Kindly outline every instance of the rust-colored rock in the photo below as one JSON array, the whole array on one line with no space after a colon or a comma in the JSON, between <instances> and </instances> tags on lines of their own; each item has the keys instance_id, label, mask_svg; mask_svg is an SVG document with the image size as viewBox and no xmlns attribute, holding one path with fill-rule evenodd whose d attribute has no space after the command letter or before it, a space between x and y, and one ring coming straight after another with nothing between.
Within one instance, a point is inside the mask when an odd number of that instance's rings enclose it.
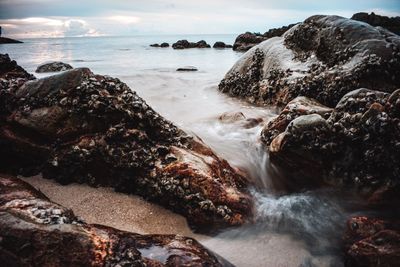
<instances>
[{"instance_id":1,"label":"rust-colored rock","mask_svg":"<svg viewBox=\"0 0 400 267\"><path fill-rule=\"evenodd\" d=\"M170 208L186 216L191 223L199 227L209 228L244 224L252 215L252 201L246 190L247 182L224 160L215 155L213 151L199 140L188 135L158 114L124 83L117 79L93 74L89 69L82 68L64 72L60 74L24 83L22 86L2 89L7 93L7 105L1 115L0 128L0 170L25 175L31 175L42 172L45 177L55 179L63 184L75 182L114 187L118 191L137 194Z\"/></svg>"},{"instance_id":2,"label":"rust-colored rock","mask_svg":"<svg viewBox=\"0 0 400 267\"><path fill-rule=\"evenodd\" d=\"M345 244L345 260L346 266L357 267L376 266L393 267L397 266L400 261L400 221L388 221L380 219L358 216L349 219L347 223L347 230L344 238Z\"/></svg>"},{"instance_id":3,"label":"rust-colored rock","mask_svg":"<svg viewBox=\"0 0 400 267\"><path fill-rule=\"evenodd\" d=\"M194 239L173 235L143 235L121 231L116 229L100 225L93 225L87 224L77 218L72 211L52 202L42 194L26 183L15 177L0 175L0 260L3 266L41 266L45 267L68 266L152 266L156 267L167 266L233 266L228 262L204 248Z\"/></svg>"}]
</instances>

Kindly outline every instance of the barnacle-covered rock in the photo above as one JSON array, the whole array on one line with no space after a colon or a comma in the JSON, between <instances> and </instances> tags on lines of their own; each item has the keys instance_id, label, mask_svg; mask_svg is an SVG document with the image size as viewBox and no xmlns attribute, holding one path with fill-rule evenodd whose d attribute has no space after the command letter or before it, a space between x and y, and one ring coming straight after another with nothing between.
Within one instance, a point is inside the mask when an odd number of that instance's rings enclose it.
<instances>
[{"instance_id":1,"label":"barnacle-covered rock","mask_svg":"<svg viewBox=\"0 0 400 267\"><path fill-rule=\"evenodd\" d=\"M56 62L51 62L43 64L37 67L36 71L34 72L38 73L55 72L57 72L69 70L74 68L69 64L63 62L55 61Z\"/></svg>"},{"instance_id":2,"label":"barnacle-covered rock","mask_svg":"<svg viewBox=\"0 0 400 267\"><path fill-rule=\"evenodd\" d=\"M347 229L344 237L345 247L345 264L350 267L373 266L383 266L392 267L397 266L400 260L400 225L399 221L391 220L390 221L386 220L362 216L357 216L349 219L347 223Z\"/></svg>"},{"instance_id":3,"label":"barnacle-covered rock","mask_svg":"<svg viewBox=\"0 0 400 267\"><path fill-rule=\"evenodd\" d=\"M329 107L334 107L344 94L361 87L388 92L392 92L400 86L400 36L379 27L374 27L362 22L335 16L312 16L303 22L292 27L281 36L269 39L254 47L242 56L226 75L219 85L221 91L230 95L240 97L257 104L270 104L283 106L298 96L304 96L312 98Z\"/></svg>"},{"instance_id":4,"label":"barnacle-covered rock","mask_svg":"<svg viewBox=\"0 0 400 267\"><path fill-rule=\"evenodd\" d=\"M215 155L202 141L188 135L154 111L151 107L124 83L117 79L93 74L89 69L82 68L64 72L60 74L27 82L21 86L12 90L13 104L9 105L0 126L1 157L0 170L26 175L31 175L42 172L45 177L55 179L63 184L74 182L87 183L94 186L101 185L114 187L118 191L137 194L166 206L186 216L190 222L202 226L213 227L237 225L243 224L252 214L252 202L246 190L247 182L224 160ZM215 210L205 210L200 208L201 201L212 201L215 207L221 207L227 211L223 215Z\"/></svg>"},{"instance_id":5,"label":"barnacle-covered rock","mask_svg":"<svg viewBox=\"0 0 400 267\"><path fill-rule=\"evenodd\" d=\"M313 185L331 185L355 189L362 195L367 197L372 204L384 203L395 206L400 197L396 193L400 188L400 89L390 94L383 92L366 89L359 89L348 93L338 103L331 114L324 118L316 112L315 114L298 116L288 124L283 131L284 126L278 127L281 120L285 125L288 121L278 119L286 116L290 107L285 108L282 114L278 116L275 128L270 125L265 128L262 139L269 148L272 162L280 166L287 175L289 184L293 182L296 186ZM329 109L325 108L328 114Z\"/></svg>"},{"instance_id":6,"label":"barnacle-covered rock","mask_svg":"<svg viewBox=\"0 0 400 267\"><path fill-rule=\"evenodd\" d=\"M194 239L176 235L143 235L121 231L113 228L100 225L90 225L77 218L72 211L52 202L48 198L28 184L15 177L0 175L0 260L3 266L146 266L160 267L165 266L232 266L230 263L206 249Z\"/></svg>"}]
</instances>

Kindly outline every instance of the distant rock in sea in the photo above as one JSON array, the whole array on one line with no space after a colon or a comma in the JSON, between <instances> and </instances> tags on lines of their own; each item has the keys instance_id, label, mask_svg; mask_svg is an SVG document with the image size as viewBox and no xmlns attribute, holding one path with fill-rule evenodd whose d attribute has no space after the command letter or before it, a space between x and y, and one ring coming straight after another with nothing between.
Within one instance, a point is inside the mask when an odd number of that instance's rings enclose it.
<instances>
[{"instance_id":1,"label":"distant rock in sea","mask_svg":"<svg viewBox=\"0 0 400 267\"><path fill-rule=\"evenodd\" d=\"M180 49L197 48L211 48L211 47L206 41L202 40L201 40L196 43L187 41L188 40L180 40L178 41L171 46L175 49Z\"/></svg>"},{"instance_id":2,"label":"distant rock in sea","mask_svg":"<svg viewBox=\"0 0 400 267\"><path fill-rule=\"evenodd\" d=\"M225 42L218 41L219 42L215 42L213 46L213 48L218 48L222 49L227 48L231 48L234 46L223 43Z\"/></svg>"},{"instance_id":3,"label":"distant rock in sea","mask_svg":"<svg viewBox=\"0 0 400 267\"><path fill-rule=\"evenodd\" d=\"M186 66L184 67L178 68L177 71L198 71L198 69L196 67L192 66Z\"/></svg>"},{"instance_id":4,"label":"distant rock in sea","mask_svg":"<svg viewBox=\"0 0 400 267\"><path fill-rule=\"evenodd\" d=\"M152 47L158 47L165 48L169 47L169 44L165 42L164 42L160 44L157 43L149 45Z\"/></svg>"},{"instance_id":5,"label":"distant rock in sea","mask_svg":"<svg viewBox=\"0 0 400 267\"><path fill-rule=\"evenodd\" d=\"M37 68L35 72L37 73L56 72L64 71L69 70L74 68L70 65L66 63L60 62L49 62L51 63L46 63L39 66Z\"/></svg>"},{"instance_id":6,"label":"distant rock in sea","mask_svg":"<svg viewBox=\"0 0 400 267\"><path fill-rule=\"evenodd\" d=\"M395 17L390 17L378 15L373 12L369 14L364 12L354 14L351 18L351 19L359 21L365 22L373 26L379 26L388 30L398 35L400 35L400 18L399 16Z\"/></svg>"},{"instance_id":7,"label":"distant rock in sea","mask_svg":"<svg viewBox=\"0 0 400 267\"><path fill-rule=\"evenodd\" d=\"M5 44L20 43L24 43L21 41L9 38L4 37L0 37L0 44Z\"/></svg>"}]
</instances>

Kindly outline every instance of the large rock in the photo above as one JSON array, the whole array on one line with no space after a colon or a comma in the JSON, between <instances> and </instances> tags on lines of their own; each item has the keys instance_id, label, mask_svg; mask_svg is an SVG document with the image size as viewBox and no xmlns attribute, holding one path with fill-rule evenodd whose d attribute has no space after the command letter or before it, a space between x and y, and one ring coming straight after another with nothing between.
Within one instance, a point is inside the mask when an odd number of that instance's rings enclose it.
<instances>
[{"instance_id":1,"label":"large rock","mask_svg":"<svg viewBox=\"0 0 400 267\"><path fill-rule=\"evenodd\" d=\"M373 12L370 14L363 12L362 12L354 14L351 18L351 19L359 21L365 22L373 26L378 27L376 26L382 27L390 31L399 35L400 35L400 18L399 16L395 17L390 17L378 15Z\"/></svg>"},{"instance_id":2,"label":"large rock","mask_svg":"<svg viewBox=\"0 0 400 267\"><path fill-rule=\"evenodd\" d=\"M233 46L233 50L238 51L244 52L247 51L256 45L264 41L273 37L276 37L281 36L288 30L296 24L289 24L291 25L280 27L282 28L274 28L269 30L263 34L258 33L254 33L248 32L241 34L236 38Z\"/></svg>"},{"instance_id":3,"label":"large rock","mask_svg":"<svg viewBox=\"0 0 400 267\"><path fill-rule=\"evenodd\" d=\"M328 107L334 107L343 95L353 90L361 87L388 92L392 92L400 86L400 37L382 28L376 28L365 23L336 16L312 16L301 23L291 28L280 37L271 38L254 47L242 56L239 60L226 75L219 85L221 91L233 96L237 96L258 104L274 104L283 106L298 96L306 96L317 100Z\"/></svg>"},{"instance_id":4,"label":"large rock","mask_svg":"<svg viewBox=\"0 0 400 267\"><path fill-rule=\"evenodd\" d=\"M2 266L41 266L45 267L68 266L150 266L158 267L167 266L233 266L225 260L209 251L193 239L175 235L143 235L121 231L116 229L100 225L90 225L77 218L72 211L52 202L48 198L28 184L17 178L1 175L0 180L0 260Z\"/></svg>"},{"instance_id":5,"label":"large rock","mask_svg":"<svg viewBox=\"0 0 400 267\"><path fill-rule=\"evenodd\" d=\"M400 225L399 221L390 221L362 216L358 216L349 219L347 223L347 230L344 237L345 247L345 262L346 266L353 267L378 266L393 267L398 266L400 259Z\"/></svg>"},{"instance_id":6,"label":"large rock","mask_svg":"<svg viewBox=\"0 0 400 267\"><path fill-rule=\"evenodd\" d=\"M43 64L37 67L36 71L34 72L38 73L55 72L57 72L69 70L74 68L70 65L66 63L55 61L57 62L52 62Z\"/></svg>"},{"instance_id":7,"label":"large rock","mask_svg":"<svg viewBox=\"0 0 400 267\"><path fill-rule=\"evenodd\" d=\"M113 187L122 192L138 194L147 199L155 201L185 215L192 224L209 228L222 226L243 224L252 214L252 202L246 190L247 181L241 176L224 160L220 158L201 141L188 135L154 111L139 96L120 80L105 76L95 75L88 69L82 68L69 71L42 79L30 81L17 88L6 89L8 104L1 114L0 129L0 170L26 175L31 175L42 172L45 177L53 178L63 184L76 182Z\"/></svg>"},{"instance_id":8,"label":"large rock","mask_svg":"<svg viewBox=\"0 0 400 267\"><path fill-rule=\"evenodd\" d=\"M400 89L390 95L383 92L364 89L358 89L345 95L340 101L327 119L329 109L318 106L322 113L322 116L318 114L316 107L310 115L294 116L289 114L293 119L283 131L283 127L287 124L287 110L294 109L289 105L275 121L270 123L264 130L262 140L269 146L271 161L280 166L288 179L287 183L298 189L307 186L331 185L355 190L367 198L371 204L384 204L396 206L400 199L397 193L400 188ZM283 126L278 125L283 121Z\"/></svg>"}]
</instances>

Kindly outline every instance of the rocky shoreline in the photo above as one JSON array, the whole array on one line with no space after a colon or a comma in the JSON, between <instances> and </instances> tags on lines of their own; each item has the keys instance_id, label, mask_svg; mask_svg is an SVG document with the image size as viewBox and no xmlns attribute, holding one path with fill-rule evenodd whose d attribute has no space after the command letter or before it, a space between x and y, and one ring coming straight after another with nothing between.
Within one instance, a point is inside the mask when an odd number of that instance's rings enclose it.
<instances>
[{"instance_id":1,"label":"rocky shoreline","mask_svg":"<svg viewBox=\"0 0 400 267\"><path fill-rule=\"evenodd\" d=\"M21 41L9 38L4 37L0 37L0 44L9 44L20 43L24 43Z\"/></svg>"},{"instance_id":2,"label":"rocky shoreline","mask_svg":"<svg viewBox=\"0 0 400 267\"><path fill-rule=\"evenodd\" d=\"M348 232L344 237L345 242L344 251L347 266L396 266L400 257L400 234L398 226L399 217L400 165L400 36L380 27L374 27L362 22L335 16L313 16L287 30L282 36L269 39L255 46L242 56L219 84L220 91L229 95L242 98L254 104L283 108L276 118L268 122L261 134L261 139L269 153L270 160L283 174L279 182L290 191L299 191L312 188L335 187L347 192L351 191L362 197L368 207L391 215L389 219L376 218L367 216L350 218Z\"/></svg>"}]
</instances>

